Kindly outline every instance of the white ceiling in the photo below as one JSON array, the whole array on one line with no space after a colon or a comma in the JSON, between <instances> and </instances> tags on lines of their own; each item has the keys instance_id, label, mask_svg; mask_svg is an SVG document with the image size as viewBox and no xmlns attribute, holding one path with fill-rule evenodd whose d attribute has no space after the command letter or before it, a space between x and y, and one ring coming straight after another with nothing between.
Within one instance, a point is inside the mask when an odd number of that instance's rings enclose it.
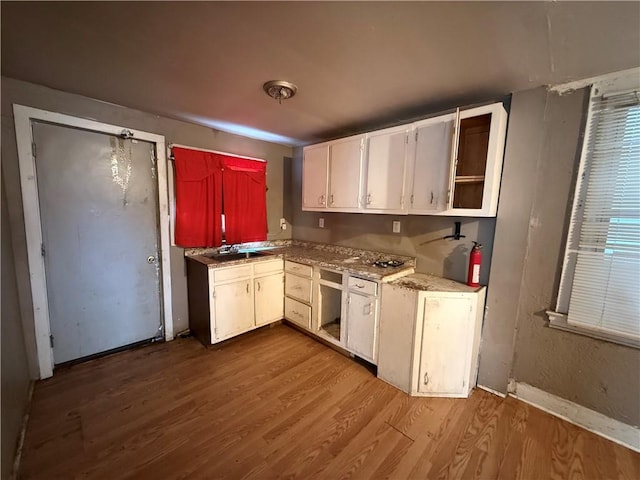
<instances>
[{"instance_id":1,"label":"white ceiling","mask_svg":"<svg viewBox=\"0 0 640 480\"><path fill-rule=\"evenodd\" d=\"M640 2L289 2L45 2L1 2L2 29L2 71L4 75L178 119L232 131L236 125L281 135L280 143L301 144L397 123L455 106L497 99L516 91L594 76L640 65ZM275 79L291 80L300 87L297 96L280 104L263 94L262 83Z\"/></svg>"}]
</instances>

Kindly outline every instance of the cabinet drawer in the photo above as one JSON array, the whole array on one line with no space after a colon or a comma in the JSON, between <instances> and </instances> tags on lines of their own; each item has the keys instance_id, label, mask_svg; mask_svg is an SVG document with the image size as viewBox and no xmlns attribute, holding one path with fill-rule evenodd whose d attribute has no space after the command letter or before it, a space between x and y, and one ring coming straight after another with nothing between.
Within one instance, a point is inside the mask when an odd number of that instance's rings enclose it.
<instances>
[{"instance_id":1,"label":"cabinet drawer","mask_svg":"<svg viewBox=\"0 0 640 480\"><path fill-rule=\"evenodd\" d=\"M213 279L215 283L238 279L243 278L251 277L252 273L252 265L250 264L240 266L220 269L213 269Z\"/></svg>"},{"instance_id":2,"label":"cabinet drawer","mask_svg":"<svg viewBox=\"0 0 640 480\"><path fill-rule=\"evenodd\" d=\"M373 296L377 295L377 283L375 282L362 279L355 277L350 276L348 280L348 288L353 291Z\"/></svg>"},{"instance_id":3,"label":"cabinet drawer","mask_svg":"<svg viewBox=\"0 0 640 480\"><path fill-rule=\"evenodd\" d=\"M285 285L285 294L289 296L294 297L304 302L311 303L311 279L307 278L303 278L286 272Z\"/></svg>"},{"instance_id":4,"label":"cabinet drawer","mask_svg":"<svg viewBox=\"0 0 640 480\"><path fill-rule=\"evenodd\" d=\"M283 260L280 258L271 260L258 262L254 263L254 272L255 276L264 274L271 273L281 272L283 268Z\"/></svg>"},{"instance_id":5,"label":"cabinet drawer","mask_svg":"<svg viewBox=\"0 0 640 480\"><path fill-rule=\"evenodd\" d=\"M297 275L304 276L310 278L312 277L312 270L313 270L311 266L289 261L285 261L285 271L293 273Z\"/></svg>"},{"instance_id":6,"label":"cabinet drawer","mask_svg":"<svg viewBox=\"0 0 640 480\"><path fill-rule=\"evenodd\" d=\"M305 328L310 329L311 327L311 307L308 306L291 298L285 297L285 318Z\"/></svg>"}]
</instances>

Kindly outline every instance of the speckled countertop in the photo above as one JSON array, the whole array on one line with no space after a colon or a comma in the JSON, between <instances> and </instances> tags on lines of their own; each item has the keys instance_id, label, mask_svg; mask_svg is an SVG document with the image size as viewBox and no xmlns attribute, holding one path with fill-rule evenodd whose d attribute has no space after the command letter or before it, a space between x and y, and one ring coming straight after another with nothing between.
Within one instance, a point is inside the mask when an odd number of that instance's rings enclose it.
<instances>
[{"instance_id":1,"label":"speckled countertop","mask_svg":"<svg viewBox=\"0 0 640 480\"><path fill-rule=\"evenodd\" d=\"M474 292L484 287L470 287L465 284L433 275L420 273L414 273L395 280L391 282L391 284L405 288L416 290L442 292Z\"/></svg>"},{"instance_id":2,"label":"speckled countertop","mask_svg":"<svg viewBox=\"0 0 640 480\"><path fill-rule=\"evenodd\" d=\"M294 241L279 241L277 242L258 242L241 246L240 251L265 249L265 257L259 256L248 259L220 262L205 256L203 254L215 253L218 249L191 249L186 251L185 255L194 260L207 265L211 268L218 268L267 259L272 255L282 256L286 259L300 263L348 272L355 275L382 281L388 282L415 272L415 258L411 257L392 254L319 243ZM382 268L372 265L376 260L395 260L405 262L403 266Z\"/></svg>"}]
</instances>

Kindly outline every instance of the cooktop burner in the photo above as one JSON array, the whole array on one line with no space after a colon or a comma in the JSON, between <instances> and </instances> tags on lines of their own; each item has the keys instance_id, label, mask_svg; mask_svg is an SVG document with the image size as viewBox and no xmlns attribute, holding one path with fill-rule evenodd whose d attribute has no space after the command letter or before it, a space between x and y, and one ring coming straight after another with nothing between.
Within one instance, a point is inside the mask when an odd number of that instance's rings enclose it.
<instances>
[{"instance_id":1,"label":"cooktop burner","mask_svg":"<svg viewBox=\"0 0 640 480\"><path fill-rule=\"evenodd\" d=\"M404 262L397 260L392 260L382 259L374 262L373 265L377 267L383 268L396 267L403 266Z\"/></svg>"}]
</instances>

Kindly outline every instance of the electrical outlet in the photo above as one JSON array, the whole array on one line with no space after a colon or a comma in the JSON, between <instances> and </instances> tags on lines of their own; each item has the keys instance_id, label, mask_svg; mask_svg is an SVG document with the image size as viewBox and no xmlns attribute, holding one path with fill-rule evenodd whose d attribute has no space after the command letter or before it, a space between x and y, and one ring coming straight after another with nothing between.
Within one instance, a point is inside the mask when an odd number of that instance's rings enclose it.
<instances>
[{"instance_id":1,"label":"electrical outlet","mask_svg":"<svg viewBox=\"0 0 640 480\"><path fill-rule=\"evenodd\" d=\"M322 218L319 218L318 224L319 228L324 228L324 218L320 217Z\"/></svg>"},{"instance_id":2,"label":"electrical outlet","mask_svg":"<svg viewBox=\"0 0 640 480\"><path fill-rule=\"evenodd\" d=\"M401 225L400 221L393 221L392 224L392 229L393 233L400 233L401 229Z\"/></svg>"},{"instance_id":3,"label":"electrical outlet","mask_svg":"<svg viewBox=\"0 0 640 480\"><path fill-rule=\"evenodd\" d=\"M281 218L280 221L280 227L283 231L287 229L286 219L285 218Z\"/></svg>"}]
</instances>

